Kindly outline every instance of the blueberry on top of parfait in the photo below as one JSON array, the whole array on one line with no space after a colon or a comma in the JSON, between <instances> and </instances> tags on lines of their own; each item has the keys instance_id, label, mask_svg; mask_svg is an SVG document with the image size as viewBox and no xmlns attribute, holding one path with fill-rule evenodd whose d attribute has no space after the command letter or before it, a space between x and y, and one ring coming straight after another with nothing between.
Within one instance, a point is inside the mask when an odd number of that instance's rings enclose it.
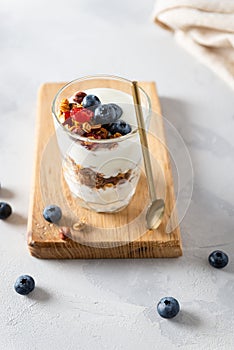
<instances>
[{"instance_id":1,"label":"blueberry on top of parfait","mask_svg":"<svg viewBox=\"0 0 234 350\"><path fill-rule=\"evenodd\" d=\"M86 95L83 99L81 104L84 108L88 108L93 110L98 106L102 103L101 102L99 98L97 96L93 95Z\"/></svg>"}]
</instances>

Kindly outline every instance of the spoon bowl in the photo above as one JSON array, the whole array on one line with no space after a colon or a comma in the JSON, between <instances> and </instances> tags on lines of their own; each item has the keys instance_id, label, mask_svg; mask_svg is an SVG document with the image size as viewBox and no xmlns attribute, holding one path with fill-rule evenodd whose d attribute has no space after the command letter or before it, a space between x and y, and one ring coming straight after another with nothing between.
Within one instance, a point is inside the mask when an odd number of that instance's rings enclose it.
<instances>
[{"instance_id":1,"label":"spoon bowl","mask_svg":"<svg viewBox=\"0 0 234 350\"><path fill-rule=\"evenodd\" d=\"M155 200L151 202L147 210L146 216L146 220L147 228L150 229L157 229L161 222L164 214L165 208L165 204L164 200L160 199L155 199Z\"/></svg>"}]
</instances>

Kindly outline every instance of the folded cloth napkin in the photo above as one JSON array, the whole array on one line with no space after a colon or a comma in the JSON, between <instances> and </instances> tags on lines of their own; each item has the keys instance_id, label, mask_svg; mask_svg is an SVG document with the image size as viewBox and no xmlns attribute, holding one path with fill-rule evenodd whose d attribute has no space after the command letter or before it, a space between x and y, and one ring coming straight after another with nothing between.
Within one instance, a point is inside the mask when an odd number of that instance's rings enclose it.
<instances>
[{"instance_id":1,"label":"folded cloth napkin","mask_svg":"<svg viewBox=\"0 0 234 350\"><path fill-rule=\"evenodd\" d=\"M210 68L228 83L234 90L234 0L157 0L154 12L154 22L165 29L173 31L177 42Z\"/></svg>"}]
</instances>

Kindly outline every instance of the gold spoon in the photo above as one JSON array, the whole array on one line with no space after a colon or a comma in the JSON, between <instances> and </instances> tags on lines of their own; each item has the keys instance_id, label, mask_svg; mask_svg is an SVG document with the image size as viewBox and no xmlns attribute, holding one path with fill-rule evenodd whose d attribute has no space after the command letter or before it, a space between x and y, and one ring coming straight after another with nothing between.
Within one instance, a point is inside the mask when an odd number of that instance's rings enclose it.
<instances>
[{"instance_id":1,"label":"gold spoon","mask_svg":"<svg viewBox=\"0 0 234 350\"><path fill-rule=\"evenodd\" d=\"M138 82L134 81L132 83L132 92L136 114L139 133L144 163L149 193L151 202L147 210L146 217L146 223L148 229L156 229L160 225L165 209L165 204L163 199L157 199L154 183L151 163L149 150L146 132L144 120L142 111L141 102L138 86Z\"/></svg>"}]
</instances>

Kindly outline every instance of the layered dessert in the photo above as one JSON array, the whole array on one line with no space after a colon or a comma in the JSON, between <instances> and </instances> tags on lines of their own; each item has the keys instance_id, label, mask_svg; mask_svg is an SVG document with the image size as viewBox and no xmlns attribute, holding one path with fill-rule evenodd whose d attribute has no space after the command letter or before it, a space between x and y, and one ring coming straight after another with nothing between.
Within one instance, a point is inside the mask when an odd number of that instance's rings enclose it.
<instances>
[{"instance_id":1,"label":"layered dessert","mask_svg":"<svg viewBox=\"0 0 234 350\"><path fill-rule=\"evenodd\" d=\"M72 141L64 155L63 168L64 177L72 193L81 200L81 205L98 212L112 212L120 210L126 206L130 201L134 193L140 174L141 150L138 137L136 130L135 111L132 96L119 90L108 88L95 88L82 91L77 91L76 93L61 100L58 113L60 122L74 138L70 137Z\"/></svg>"}]
</instances>

